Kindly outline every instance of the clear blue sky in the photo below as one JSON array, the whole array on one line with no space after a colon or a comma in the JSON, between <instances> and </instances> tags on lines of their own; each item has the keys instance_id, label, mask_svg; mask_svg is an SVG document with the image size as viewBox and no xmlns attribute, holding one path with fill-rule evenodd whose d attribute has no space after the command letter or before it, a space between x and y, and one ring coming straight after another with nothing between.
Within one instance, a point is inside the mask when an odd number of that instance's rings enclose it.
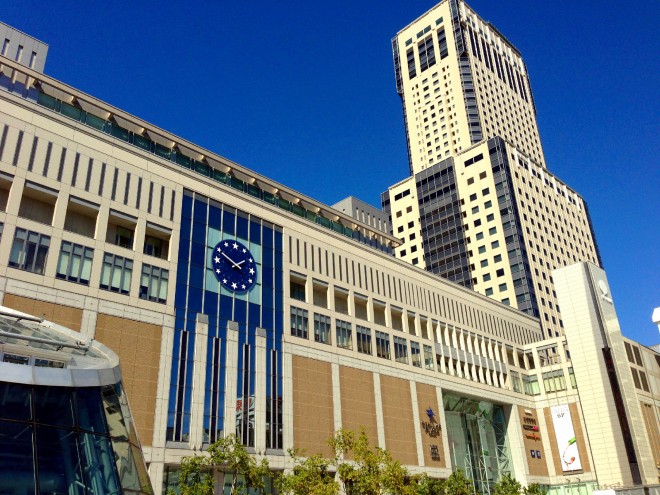
<instances>
[{"instance_id":1,"label":"clear blue sky","mask_svg":"<svg viewBox=\"0 0 660 495\"><path fill-rule=\"evenodd\" d=\"M46 70L49 75L326 203L354 195L377 206L381 191L406 176L408 169L400 100L395 91L390 41L397 31L434 5L434 1L376 0L320 2L135 2L35 2L29 0L4 3L0 19L50 44ZM660 125L660 36L660 3L652 1L627 2L590 0L549 2L473 0L470 4L484 19L491 21L521 52L528 66L548 168L579 192L588 202L623 333L648 345L660 343L658 329L649 321L653 308L660 305Z\"/></svg>"}]
</instances>

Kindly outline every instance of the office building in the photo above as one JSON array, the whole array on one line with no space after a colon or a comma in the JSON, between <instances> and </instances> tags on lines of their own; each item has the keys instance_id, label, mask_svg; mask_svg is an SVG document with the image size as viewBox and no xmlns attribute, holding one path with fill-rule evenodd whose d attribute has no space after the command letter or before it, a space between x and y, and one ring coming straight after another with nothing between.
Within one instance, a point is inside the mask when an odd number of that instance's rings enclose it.
<instances>
[{"instance_id":1,"label":"office building","mask_svg":"<svg viewBox=\"0 0 660 495\"><path fill-rule=\"evenodd\" d=\"M153 493L121 379L121 372L117 355L99 342L83 338L77 332L9 308L0 307L0 492L4 495L22 495L35 493L108 495L121 493L146 495Z\"/></svg>"},{"instance_id":2,"label":"office building","mask_svg":"<svg viewBox=\"0 0 660 495\"><path fill-rule=\"evenodd\" d=\"M275 472L291 468L290 447L328 454L326 441L338 428L365 429L370 438L414 472L445 479L456 467L464 468L484 495L501 475L509 472L526 485L535 481L549 487L552 494L587 494L601 485L599 461L589 446L601 429L589 430L565 335L543 339L538 319L392 256L401 242L369 217L331 207L4 56L0 84L0 300L3 305L67 327L114 350L121 362L122 380L155 493L162 493L175 484L181 458L200 452L213 441L233 433L258 457L266 457ZM634 430L643 451L654 436L651 425ZM644 459L639 478L647 487L659 481ZM218 494L232 483L232 472L218 472L214 478ZM660 401L656 392L644 396L656 418ZM656 367L646 374L651 390L660 390Z\"/></svg>"},{"instance_id":3,"label":"office building","mask_svg":"<svg viewBox=\"0 0 660 495\"><path fill-rule=\"evenodd\" d=\"M547 169L539 136L534 103L526 67L518 50L491 24L483 20L461 0L447 0L440 3L400 31L392 41L397 91L401 97L409 155L410 175L381 194L383 208L391 217L392 232L402 243L394 252L400 258L539 318L545 336L555 336L564 332L550 270L580 261L601 263L586 204L582 197Z\"/></svg>"}]
</instances>

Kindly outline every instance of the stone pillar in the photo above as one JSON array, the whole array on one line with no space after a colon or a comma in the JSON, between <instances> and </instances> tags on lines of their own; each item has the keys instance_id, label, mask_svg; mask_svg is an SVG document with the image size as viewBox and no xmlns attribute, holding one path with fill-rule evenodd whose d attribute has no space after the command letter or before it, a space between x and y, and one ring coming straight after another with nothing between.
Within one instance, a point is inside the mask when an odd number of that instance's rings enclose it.
<instances>
[{"instance_id":1,"label":"stone pillar","mask_svg":"<svg viewBox=\"0 0 660 495\"><path fill-rule=\"evenodd\" d=\"M194 344L193 365L193 375L192 379L193 387L191 402L191 413L190 436L189 443L191 448L201 449L203 441L203 431L205 390L207 359L208 335L208 315L200 313L198 313L196 318Z\"/></svg>"},{"instance_id":2,"label":"stone pillar","mask_svg":"<svg viewBox=\"0 0 660 495\"><path fill-rule=\"evenodd\" d=\"M226 340L226 360L225 383L224 420L224 437L235 434L235 423L236 413L238 360L238 323L234 321L229 321L227 325Z\"/></svg>"},{"instance_id":3,"label":"stone pillar","mask_svg":"<svg viewBox=\"0 0 660 495\"><path fill-rule=\"evenodd\" d=\"M267 338L266 330L262 328L256 328L256 335L255 366L255 395L254 399L255 449L258 453L265 453L266 449L266 409L267 411L266 399L267 381L268 379L266 367L266 336Z\"/></svg>"}]
</instances>

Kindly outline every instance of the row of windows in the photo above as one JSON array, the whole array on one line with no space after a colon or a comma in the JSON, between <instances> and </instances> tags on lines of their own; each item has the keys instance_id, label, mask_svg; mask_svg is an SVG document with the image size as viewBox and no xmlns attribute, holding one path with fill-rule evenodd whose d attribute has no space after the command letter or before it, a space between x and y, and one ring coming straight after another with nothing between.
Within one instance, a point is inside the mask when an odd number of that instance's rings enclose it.
<instances>
[{"instance_id":1,"label":"row of windows","mask_svg":"<svg viewBox=\"0 0 660 495\"><path fill-rule=\"evenodd\" d=\"M9 261L9 266L34 273L44 274L51 241L49 236L17 227L11 249ZM94 249L67 241L62 241L56 272L57 278L84 285L89 285L91 274ZM129 294L133 269L133 261L127 258L109 253L104 253L102 270L99 285L101 289L124 294ZM141 272L139 298L161 303L165 303L167 299L169 276L169 270L143 263Z\"/></svg>"},{"instance_id":2,"label":"row of windows","mask_svg":"<svg viewBox=\"0 0 660 495\"><path fill-rule=\"evenodd\" d=\"M416 367L422 367L422 346L424 354L424 368L433 370L433 351L432 346L410 341L410 347L406 338L393 336L391 341L388 333L376 330L373 334L370 328L360 325L356 325L355 342L357 352L370 355L375 355L380 358L391 360L393 356L395 361L404 364L411 364ZM290 311L290 335L304 339L309 339L309 314L307 310L291 306ZM330 317L314 312L313 319L314 342L332 345L332 323ZM352 350L353 346L352 323L336 319L335 324L335 343L337 347Z\"/></svg>"}]
</instances>

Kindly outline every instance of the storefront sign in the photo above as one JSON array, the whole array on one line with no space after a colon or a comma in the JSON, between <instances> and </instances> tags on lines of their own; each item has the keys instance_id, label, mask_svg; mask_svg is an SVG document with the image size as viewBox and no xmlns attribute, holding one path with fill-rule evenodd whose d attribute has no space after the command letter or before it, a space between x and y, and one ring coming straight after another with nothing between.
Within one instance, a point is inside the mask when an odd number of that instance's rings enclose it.
<instances>
[{"instance_id":1,"label":"storefront sign","mask_svg":"<svg viewBox=\"0 0 660 495\"><path fill-rule=\"evenodd\" d=\"M423 421L422 420L421 425L423 430L430 436L434 438L438 437L441 432L441 428L440 424Z\"/></svg>"},{"instance_id":2,"label":"storefront sign","mask_svg":"<svg viewBox=\"0 0 660 495\"><path fill-rule=\"evenodd\" d=\"M438 461L441 460L439 449L439 445L430 445L430 448L431 458Z\"/></svg>"}]
</instances>

